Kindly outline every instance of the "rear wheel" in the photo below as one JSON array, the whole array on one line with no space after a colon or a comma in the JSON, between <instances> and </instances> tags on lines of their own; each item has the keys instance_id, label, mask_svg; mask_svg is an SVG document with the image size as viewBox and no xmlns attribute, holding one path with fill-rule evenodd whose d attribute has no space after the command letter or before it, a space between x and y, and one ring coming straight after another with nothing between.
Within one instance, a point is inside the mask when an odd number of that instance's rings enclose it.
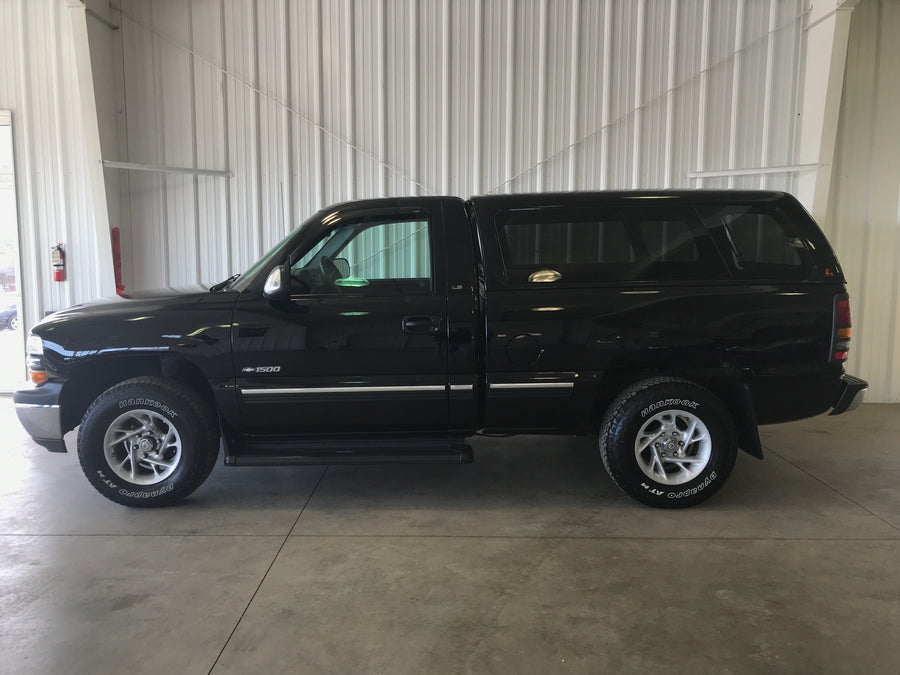
<instances>
[{"instance_id":1,"label":"rear wheel","mask_svg":"<svg viewBox=\"0 0 900 675\"><path fill-rule=\"evenodd\" d=\"M84 473L93 486L108 499L129 506L166 506L184 498L202 484L212 469L218 454L218 434L213 411L195 392L180 383L155 377L140 377L115 385L96 399L83 417L78 439L78 457Z\"/></svg>"},{"instance_id":2,"label":"rear wheel","mask_svg":"<svg viewBox=\"0 0 900 675\"><path fill-rule=\"evenodd\" d=\"M664 508L676 508L694 505L711 497L729 477L736 459L737 447L735 430L730 415L720 400L708 390L690 381L677 378L654 378L639 382L625 390L610 407L601 425L600 450L606 469L618 487L631 497L647 505Z\"/></svg>"}]
</instances>

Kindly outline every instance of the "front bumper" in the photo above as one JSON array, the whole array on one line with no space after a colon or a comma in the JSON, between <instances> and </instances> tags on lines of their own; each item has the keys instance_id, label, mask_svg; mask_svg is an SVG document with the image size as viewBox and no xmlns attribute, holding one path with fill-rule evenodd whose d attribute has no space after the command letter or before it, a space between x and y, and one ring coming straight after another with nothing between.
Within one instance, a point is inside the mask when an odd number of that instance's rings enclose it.
<instances>
[{"instance_id":1,"label":"front bumper","mask_svg":"<svg viewBox=\"0 0 900 675\"><path fill-rule=\"evenodd\" d=\"M61 385L56 383L47 383L36 387L19 390L15 392L13 397L18 418L25 429L35 442L53 452L66 452L63 436L59 398L61 390Z\"/></svg>"},{"instance_id":2,"label":"front bumper","mask_svg":"<svg viewBox=\"0 0 900 675\"><path fill-rule=\"evenodd\" d=\"M868 383L860 378L846 374L842 376L842 385L840 393L829 415L835 415L855 410L861 406L867 393Z\"/></svg>"}]
</instances>

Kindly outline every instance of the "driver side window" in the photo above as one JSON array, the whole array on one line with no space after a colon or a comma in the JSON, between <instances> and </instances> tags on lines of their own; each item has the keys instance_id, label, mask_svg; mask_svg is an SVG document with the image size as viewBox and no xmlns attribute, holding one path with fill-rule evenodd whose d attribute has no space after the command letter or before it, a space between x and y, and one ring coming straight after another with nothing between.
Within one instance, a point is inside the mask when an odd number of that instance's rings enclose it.
<instances>
[{"instance_id":1,"label":"driver side window","mask_svg":"<svg viewBox=\"0 0 900 675\"><path fill-rule=\"evenodd\" d=\"M360 294L400 294L420 292L431 292L433 288L429 224L427 220L418 217L400 220L380 218L344 223L329 232L291 266L291 279L315 294L351 293Z\"/></svg>"}]
</instances>

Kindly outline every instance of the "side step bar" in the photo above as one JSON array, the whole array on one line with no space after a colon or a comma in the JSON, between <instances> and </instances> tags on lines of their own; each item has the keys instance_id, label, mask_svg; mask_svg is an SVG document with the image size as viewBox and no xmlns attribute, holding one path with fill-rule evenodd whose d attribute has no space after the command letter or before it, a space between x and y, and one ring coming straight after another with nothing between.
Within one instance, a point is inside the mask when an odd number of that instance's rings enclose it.
<instances>
[{"instance_id":1,"label":"side step bar","mask_svg":"<svg viewBox=\"0 0 900 675\"><path fill-rule=\"evenodd\" d=\"M393 442L369 442L349 441L340 445L335 443L284 439L266 440L255 442L250 441L236 444L235 452L226 454L225 464L231 466L323 465L398 464L422 463L463 464L472 462L474 458L472 447L463 442L405 439Z\"/></svg>"}]
</instances>

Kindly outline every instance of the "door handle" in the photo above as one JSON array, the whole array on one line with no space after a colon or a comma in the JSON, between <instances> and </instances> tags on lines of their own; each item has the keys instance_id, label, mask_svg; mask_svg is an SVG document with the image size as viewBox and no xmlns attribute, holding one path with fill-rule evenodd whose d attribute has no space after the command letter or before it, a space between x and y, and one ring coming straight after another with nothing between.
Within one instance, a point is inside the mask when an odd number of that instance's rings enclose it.
<instances>
[{"instance_id":1,"label":"door handle","mask_svg":"<svg viewBox=\"0 0 900 675\"><path fill-rule=\"evenodd\" d=\"M439 316L421 315L409 315L402 318L402 328L404 332L411 334L433 334L438 332L440 328L441 320Z\"/></svg>"}]
</instances>

